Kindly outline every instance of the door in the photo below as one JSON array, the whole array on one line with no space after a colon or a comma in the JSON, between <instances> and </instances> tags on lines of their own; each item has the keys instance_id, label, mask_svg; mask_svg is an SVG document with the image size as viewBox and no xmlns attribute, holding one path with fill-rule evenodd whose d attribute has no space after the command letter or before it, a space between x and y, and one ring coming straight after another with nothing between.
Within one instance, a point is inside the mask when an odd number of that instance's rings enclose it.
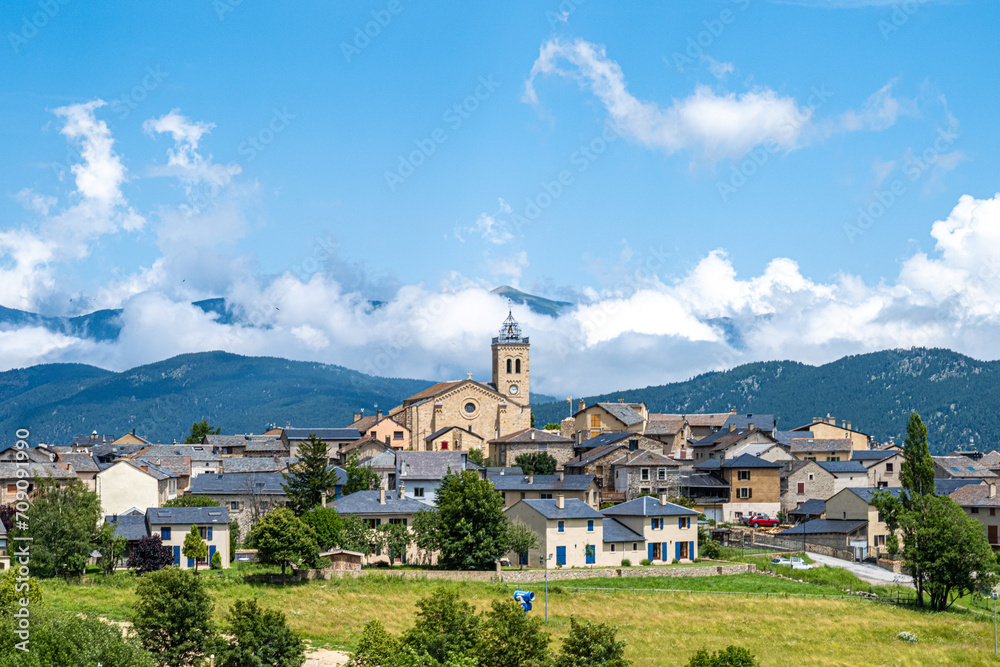
<instances>
[{"instance_id":1,"label":"door","mask_svg":"<svg viewBox=\"0 0 1000 667\"><path fill-rule=\"evenodd\" d=\"M566 562L566 546L558 546L556 549L556 564L565 566Z\"/></svg>"},{"instance_id":2,"label":"door","mask_svg":"<svg viewBox=\"0 0 1000 667\"><path fill-rule=\"evenodd\" d=\"M994 525L987 526L988 540L991 545L994 545L998 543L998 526Z\"/></svg>"},{"instance_id":3,"label":"door","mask_svg":"<svg viewBox=\"0 0 1000 667\"><path fill-rule=\"evenodd\" d=\"M594 545L586 545L586 564L591 565L595 564L596 560L596 551Z\"/></svg>"},{"instance_id":4,"label":"door","mask_svg":"<svg viewBox=\"0 0 1000 667\"><path fill-rule=\"evenodd\" d=\"M179 566L181 562L181 547L176 545L173 548L173 553L174 559L173 564Z\"/></svg>"}]
</instances>

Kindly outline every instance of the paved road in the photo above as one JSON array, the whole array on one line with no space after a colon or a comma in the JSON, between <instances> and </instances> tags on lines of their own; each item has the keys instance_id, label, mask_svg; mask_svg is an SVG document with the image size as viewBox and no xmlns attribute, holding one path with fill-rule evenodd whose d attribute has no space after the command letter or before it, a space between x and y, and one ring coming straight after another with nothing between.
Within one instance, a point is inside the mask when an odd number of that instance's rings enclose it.
<instances>
[{"instance_id":1,"label":"paved road","mask_svg":"<svg viewBox=\"0 0 1000 667\"><path fill-rule=\"evenodd\" d=\"M897 574L874 565L863 563L856 563L809 552L808 556L815 561L823 564L848 570L864 581L877 585L887 585L896 584L908 586L912 586L912 577L905 574Z\"/></svg>"}]
</instances>

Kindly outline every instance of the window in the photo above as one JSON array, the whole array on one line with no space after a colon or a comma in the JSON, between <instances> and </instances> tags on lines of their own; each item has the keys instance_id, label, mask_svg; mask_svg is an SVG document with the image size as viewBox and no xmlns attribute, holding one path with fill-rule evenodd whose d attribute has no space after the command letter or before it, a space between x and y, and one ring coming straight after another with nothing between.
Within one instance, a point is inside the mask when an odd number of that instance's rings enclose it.
<instances>
[{"instance_id":1,"label":"window","mask_svg":"<svg viewBox=\"0 0 1000 667\"><path fill-rule=\"evenodd\" d=\"M640 495L646 494L645 495L651 494L650 493L650 488L648 487L641 487L640 490Z\"/></svg>"},{"instance_id":2,"label":"window","mask_svg":"<svg viewBox=\"0 0 1000 667\"><path fill-rule=\"evenodd\" d=\"M666 479L666 469L664 468L659 468L657 471L657 479L662 481Z\"/></svg>"},{"instance_id":3,"label":"window","mask_svg":"<svg viewBox=\"0 0 1000 667\"><path fill-rule=\"evenodd\" d=\"M648 481L649 479L649 469L647 468L642 468L641 470L641 474L640 476L642 481Z\"/></svg>"},{"instance_id":4,"label":"window","mask_svg":"<svg viewBox=\"0 0 1000 667\"><path fill-rule=\"evenodd\" d=\"M169 541L171 538L171 527L162 527L160 530L161 541Z\"/></svg>"},{"instance_id":5,"label":"window","mask_svg":"<svg viewBox=\"0 0 1000 667\"><path fill-rule=\"evenodd\" d=\"M808 481L814 481L814 474L810 473L808 475Z\"/></svg>"},{"instance_id":6,"label":"window","mask_svg":"<svg viewBox=\"0 0 1000 667\"><path fill-rule=\"evenodd\" d=\"M8 484L7 487L7 493L10 494L15 494L17 489L16 488L16 484Z\"/></svg>"},{"instance_id":7,"label":"window","mask_svg":"<svg viewBox=\"0 0 1000 667\"><path fill-rule=\"evenodd\" d=\"M995 516L995 508L990 508L990 516Z\"/></svg>"},{"instance_id":8,"label":"window","mask_svg":"<svg viewBox=\"0 0 1000 667\"><path fill-rule=\"evenodd\" d=\"M977 507L972 507L971 509L971 513L976 514L980 513L979 512L979 508Z\"/></svg>"},{"instance_id":9,"label":"window","mask_svg":"<svg viewBox=\"0 0 1000 667\"><path fill-rule=\"evenodd\" d=\"M739 487L737 490L737 498L746 499L752 498L752 489L748 487Z\"/></svg>"},{"instance_id":10,"label":"window","mask_svg":"<svg viewBox=\"0 0 1000 667\"><path fill-rule=\"evenodd\" d=\"M750 481L750 470L738 470L738 478L737 476L738 481Z\"/></svg>"},{"instance_id":11,"label":"window","mask_svg":"<svg viewBox=\"0 0 1000 667\"><path fill-rule=\"evenodd\" d=\"M421 498L425 497L425 491L424 487L415 487L414 490L414 497L417 498Z\"/></svg>"},{"instance_id":12,"label":"window","mask_svg":"<svg viewBox=\"0 0 1000 667\"><path fill-rule=\"evenodd\" d=\"M526 496L525 492L521 492L520 495L520 499L523 500L524 500Z\"/></svg>"},{"instance_id":13,"label":"window","mask_svg":"<svg viewBox=\"0 0 1000 667\"><path fill-rule=\"evenodd\" d=\"M540 493L539 496L540 499L546 499L550 500L554 497L552 493Z\"/></svg>"},{"instance_id":14,"label":"window","mask_svg":"<svg viewBox=\"0 0 1000 667\"><path fill-rule=\"evenodd\" d=\"M516 358L515 363L515 373L520 375L521 371L521 360Z\"/></svg>"},{"instance_id":15,"label":"window","mask_svg":"<svg viewBox=\"0 0 1000 667\"><path fill-rule=\"evenodd\" d=\"M651 529L656 530L663 530L663 518L651 518Z\"/></svg>"},{"instance_id":16,"label":"window","mask_svg":"<svg viewBox=\"0 0 1000 667\"><path fill-rule=\"evenodd\" d=\"M604 473L603 466L599 465L597 465L595 470L595 474L597 478L602 478Z\"/></svg>"},{"instance_id":17,"label":"window","mask_svg":"<svg viewBox=\"0 0 1000 667\"><path fill-rule=\"evenodd\" d=\"M557 524L557 532L562 533L564 532L564 521L560 520Z\"/></svg>"},{"instance_id":18,"label":"window","mask_svg":"<svg viewBox=\"0 0 1000 667\"><path fill-rule=\"evenodd\" d=\"M615 546L616 547L615 543L611 543L611 547L610 550L613 554L616 550Z\"/></svg>"},{"instance_id":19,"label":"window","mask_svg":"<svg viewBox=\"0 0 1000 667\"><path fill-rule=\"evenodd\" d=\"M396 440L402 440L404 439L404 435L403 431L394 431L393 435L393 439Z\"/></svg>"},{"instance_id":20,"label":"window","mask_svg":"<svg viewBox=\"0 0 1000 667\"><path fill-rule=\"evenodd\" d=\"M875 535L874 538L874 547L880 547L885 546L886 542L886 535Z\"/></svg>"},{"instance_id":21,"label":"window","mask_svg":"<svg viewBox=\"0 0 1000 667\"><path fill-rule=\"evenodd\" d=\"M466 413L471 414L476 411L476 404L470 401L464 405L464 409Z\"/></svg>"},{"instance_id":22,"label":"window","mask_svg":"<svg viewBox=\"0 0 1000 667\"><path fill-rule=\"evenodd\" d=\"M449 449L449 445L447 441L442 441L441 444L441 449L442 451L447 450Z\"/></svg>"},{"instance_id":23,"label":"window","mask_svg":"<svg viewBox=\"0 0 1000 667\"><path fill-rule=\"evenodd\" d=\"M230 504L230 509L234 511L238 511L240 509L240 505L239 501L231 501Z\"/></svg>"},{"instance_id":24,"label":"window","mask_svg":"<svg viewBox=\"0 0 1000 667\"><path fill-rule=\"evenodd\" d=\"M836 461L840 461L840 457L838 456L835 457L829 456L825 459L829 462Z\"/></svg>"},{"instance_id":25,"label":"window","mask_svg":"<svg viewBox=\"0 0 1000 667\"><path fill-rule=\"evenodd\" d=\"M814 463L817 459L817 457L813 456L806 456L804 459L804 460L809 461L814 461Z\"/></svg>"},{"instance_id":26,"label":"window","mask_svg":"<svg viewBox=\"0 0 1000 667\"><path fill-rule=\"evenodd\" d=\"M805 493L805 483L801 482L797 483L797 494L801 494L800 495Z\"/></svg>"},{"instance_id":27,"label":"window","mask_svg":"<svg viewBox=\"0 0 1000 667\"><path fill-rule=\"evenodd\" d=\"M541 443L537 445L537 452L547 452L547 443Z\"/></svg>"},{"instance_id":28,"label":"window","mask_svg":"<svg viewBox=\"0 0 1000 667\"><path fill-rule=\"evenodd\" d=\"M628 443L629 449L631 451L636 451L638 448L638 440L636 439L630 439Z\"/></svg>"},{"instance_id":29,"label":"window","mask_svg":"<svg viewBox=\"0 0 1000 667\"><path fill-rule=\"evenodd\" d=\"M877 512L877 522L881 523L885 521L881 512Z\"/></svg>"},{"instance_id":30,"label":"window","mask_svg":"<svg viewBox=\"0 0 1000 667\"><path fill-rule=\"evenodd\" d=\"M637 543L633 543L632 546L632 551L637 551Z\"/></svg>"},{"instance_id":31,"label":"window","mask_svg":"<svg viewBox=\"0 0 1000 667\"><path fill-rule=\"evenodd\" d=\"M886 463L885 469L887 474L888 473L893 473L894 468L893 467L893 463Z\"/></svg>"},{"instance_id":32,"label":"window","mask_svg":"<svg viewBox=\"0 0 1000 667\"><path fill-rule=\"evenodd\" d=\"M588 520L587 527L588 532L594 532L594 521L592 520Z\"/></svg>"},{"instance_id":33,"label":"window","mask_svg":"<svg viewBox=\"0 0 1000 667\"><path fill-rule=\"evenodd\" d=\"M690 517L679 517L678 523L678 527L682 529L689 529L691 525L690 521Z\"/></svg>"},{"instance_id":34,"label":"window","mask_svg":"<svg viewBox=\"0 0 1000 667\"><path fill-rule=\"evenodd\" d=\"M599 414L591 414L590 425L592 429L601 427L601 420Z\"/></svg>"},{"instance_id":35,"label":"window","mask_svg":"<svg viewBox=\"0 0 1000 667\"><path fill-rule=\"evenodd\" d=\"M512 371L512 360L508 358L506 361L506 371L509 375Z\"/></svg>"},{"instance_id":36,"label":"window","mask_svg":"<svg viewBox=\"0 0 1000 667\"><path fill-rule=\"evenodd\" d=\"M270 505L269 501L262 501L260 504L260 508L261 512L265 512L269 511L270 507Z\"/></svg>"},{"instance_id":37,"label":"window","mask_svg":"<svg viewBox=\"0 0 1000 667\"><path fill-rule=\"evenodd\" d=\"M593 438L598 436L599 434L600 436L600 431L598 430L593 430L591 431L590 432L590 437Z\"/></svg>"}]
</instances>

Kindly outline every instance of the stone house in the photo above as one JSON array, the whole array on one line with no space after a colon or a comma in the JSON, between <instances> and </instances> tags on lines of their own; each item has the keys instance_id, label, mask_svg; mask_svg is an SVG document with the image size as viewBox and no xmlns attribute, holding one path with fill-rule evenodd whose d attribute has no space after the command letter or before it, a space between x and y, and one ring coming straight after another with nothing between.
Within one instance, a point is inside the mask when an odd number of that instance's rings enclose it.
<instances>
[{"instance_id":1,"label":"stone house","mask_svg":"<svg viewBox=\"0 0 1000 667\"><path fill-rule=\"evenodd\" d=\"M76 477L86 484L87 488L96 493L96 477L100 469L97 462L91 453L59 453L57 461L71 468L76 472Z\"/></svg>"},{"instance_id":2,"label":"stone house","mask_svg":"<svg viewBox=\"0 0 1000 667\"><path fill-rule=\"evenodd\" d=\"M186 456L154 456L152 457L143 457L143 459L150 462L161 468L177 475L177 490L178 494L182 494L186 492L189 487L191 476L191 465L190 458Z\"/></svg>"},{"instance_id":3,"label":"stone house","mask_svg":"<svg viewBox=\"0 0 1000 667\"><path fill-rule=\"evenodd\" d=\"M889 532L888 528L877 509L870 503L877 492L884 491L898 498L901 488L888 488L882 489L849 487L837 493L826 501L826 520L853 521L864 521L864 529L853 536L845 548L854 548L857 559L862 559L872 555L883 555L887 553L885 547Z\"/></svg>"},{"instance_id":4,"label":"stone house","mask_svg":"<svg viewBox=\"0 0 1000 667\"><path fill-rule=\"evenodd\" d=\"M671 562L674 558L681 561L697 559L698 549L697 511L667 502L667 494L660 494L659 499L645 496L603 510L602 514L607 518L612 518L634 533L642 535L647 546L646 558L653 562Z\"/></svg>"},{"instance_id":5,"label":"stone house","mask_svg":"<svg viewBox=\"0 0 1000 667\"><path fill-rule=\"evenodd\" d=\"M1000 498L997 494L995 483L977 485L966 485L951 493L950 497L961 506L968 516L977 520L982 524L989 543L995 550L1000 549L1000 520L997 510L1000 506Z\"/></svg>"},{"instance_id":6,"label":"stone house","mask_svg":"<svg viewBox=\"0 0 1000 667\"><path fill-rule=\"evenodd\" d=\"M723 509L725 521L735 522L739 517L757 513L763 513L773 517L780 510L780 474L782 465L745 454L734 459L724 459L719 464L722 477L731 489L730 503Z\"/></svg>"},{"instance_id":7,"label":"stone house","mask_svg":"<svg viewBox=\"0 0 1000 667\"><path fill-rule=\"evenodd\" d=\"M663 452L677 458L688 458L686 454L688 442L691 438L691 429L685 417L681 415L654 413L649 413L642 434L663 443Z\"/></svg>"},{"instance_id":8,"label":"stone house","mask_svg":"<svg viewBox=\"0 0 1000 667\"><path fill-rule=\"evenodd\" d=\"M395 479L397 484L405 484L413 500L433 506L435 502L435 493L442 480L449 471L458 473L465 470L479 469L467 459L467 452L419 452L401 451L395 453L396 463Z\"/></svg>"},{"instance_id":9,"label":"stone house","mask_svg":"<svg viewBox=\"0 0 1000 667\"><path fill-rule=\"evenodd\" d=\"M729 418L731 414L735 414L735 410L729 413L684 414L690 433L689 438L694 441L700 440L722 429Z\"/></svg>"},{"instance_id":10,"label":"stone house","mask_svg":"<svg viewBox=\"0 0 1000 667\"><path fill-rule=\"evenodd\" d=\"M892 450L855 450L852 454L852 461L857 461L866 467L868 474L868 486L879 488L897 487L901 485L899 475L902 463L904 459L900 452Z\"/></svg>"},{"instance_id":11,"label":"stone house","mask_svg":"<svg viewBox=\"0 0 1000 667\"><path fill-rule=\"evenodd\" d=\"M648 409L644 403L600 402L587 407L584 402L580 401L579 411L574 415L574 439L578 444L606 433L620 433L629 432L638 433L642 431L648 417Z\"/></svg>"},{"instance_id":12,"label":"stone house","mask_svg":"<svg viewBox=\"0 0 1000 667\"><path fill-rule=\"evenodd\" d=\"M327 446L328 457L330 465L336 465L339 458L340 450L345 446L361 438L361 434L357 429L349 428L295 428L287 427L282 430L281 441L287 451L287 455L293 457L299 457L299 451L302 443L314 435Z\"/></svg>"},{"instance_id":13,"label":"stone house","mask_svg":"<svg viewBox=\"0 0 1000 667\"><path fill-rule=\"evenodd\" d=\"M1000 481L999 477L988 468L975 461L964 456L933 456L935 471L935 478L972 479L983 479L990 483Z\"/></svg>"},{"instance_id":14,"label":"stone house","mask_svg":"<svg viewBox=\"0 0 1000 667\"><path fill-rule=\"evenodd\" d=\"M359 460L371 458L387 451L392 451L391 446L387 445L382 441L372 438L366 436L343 446L338 453L336 460L339 465L344 465L349 461L352 456L356 454Z\"/></svg>"},{"instance_id":15,"label":"stone house","mask_svg":"<svg viewBox=\"0 0 1000 667\"><path fill-rule=\"evenodd\" d=\"M76 472L67 465L56 463L43 463L31 462L29 463L0 463L0 504L6 505L17 502L18 486L19 481L26 480L28 486L23 490L29 494L35 490L35 478L52 477L58 486L78 477Z\"/></svg>"},{"instance_id":16,"label":"stone house","mask_svg":"<svg viewBox=\"0 0 1000 667\"><path fill-rule=\"evenodd\" d=\"M598 488L602 495L609 492L614 493L614 482L611 471L611 462L621 457L621 452L630 451L626 444L612 444L590 449L568 461L564 465L564 472L568 475L592 475Z\"/></svg>"},{"instance_id":17,"label":"stone house","mask_svg":"<svg viewBox=\"0 0 1000 667\"><path fill-rule=\"evenodd\" d=\"M279 435L253 434L224 435L218 434L208 434L203 437L202 444L213 448L214 451L223 457L243 456L248 455L247 448L253 444L255 450L259 445L277 447L284 452L285 448Z\"/></svg>"},{"instance_id":18,"label":"stone house","mask_svg":"<svg viewBox=\"0 0 1000 667\"><path fill-rule=\"evenodd\" d=\"M645 494L658 495L662 493L671 496L679 494L680 469L681 464L661 454L644 450L626 451L611 463L611 468L615 492L624 494L624 498L627 502Z\"/></svg>"},{"instance_id":19,"label":"stone house","mask_svg":"<svg viewBox=\"0 0 1000 667\"><path fill-rule=\"evenodd\" d=\"M372 438L380 441L394 449L407 450L412 449L410 433L408 428L391 416L383 416L382 410L377 410L375 415L365 416L361 413L354 413L354 421L347 427L357 429L363 438Z\"/></svg>"},{"instance_id":20,"label":"stone house","mask_svg":"<svg viewBox=\"0 0 1000 667\"><path fill-rule=\"evenodd\" d=\"M244 473L224 473L213 475L200 475L192 480L188 495L205 496L218 502L227 509L231 519L238 522L241 536L245 536L258 518L266 514L273 509L287 504L288 500L282 485L285 481L282 473L272 472L248 472Z\"/></svg>"},{"instance_id":21,"label":"stone house","mask_svg":"<svg viewBox=\"0 0 1000 667\"><path fill-rule=\"evenodd\" d=\"M777 444L776 439L756 427L750 428L740 428L730 425L730 430L721 430L691 445L694 461L698 462L711 458L725 459L739 456L745 448L751 445L766 445L770 447Z\"/></svg>"},{"instance_id":22,"label":"stone house","mask_svg":"<svg viewBox=\"0 0 1000 667\"><path fill-rule=\"evenodd\" d=\"M868 488L868 471L859 461L839 462L821 462L809 461L787 476L787 490L781 497L781 510L786 513L797 508L806 501L812 499L826 500L845 488L851 487Z\"/></svg>"},{"instance_id":23,"label":"stone house","mask_svg":"<svg viewBox=\"0 0 1000 667\"><path fill-rule=\"evenodd\" d=\"M492 475L487 478L503 496L505 507L510 507L522 500L551 500L559 496L583 502L596 510L599 506L599 490L592 475L571 475L560 472L552 475L538 475L530 474L512 475L506 474Z\"/></svg>"},{"instance_id":24,"label":"stone house","mask_svg":"<svg viewBox=\"0 0 1000 667\"><path fill-rule=\"evenodd\" d=\"M216 474L220 472L222 461L222 455L218 453L214 447L206 445L186 445L182 444L162 445L157 444L145 447L129 457L136 458L157 459L165 457L186 457L190 459L190 477L205 473Z\"/></svg>"},{"instance_id":25,"label":"stone house","mask_svg":"<svg viewBox=\"0 0 1000 667\"><path fill-rule=\"evenodd\" d=\"M569 438L562 437L558 432L529 428L490 441L488 457L497 462L497 466L514 466L518 456L523 454L540 453L547 453L557 461L557 470L562 470L565 463L574 457L574 441Z\"/></svg>"},{"instance_id":26,"label":"stone house","mask_svg":"<svg viewBox=\"0 0 1000 667\"><path fill-rule=\"evenodd\" d=\"M425 437L421 451L468 451L473 449L478 450L486 454L487 444L483 437L473 432L471 424L464 428L457 426L446 426L441 428Z\"/></svg>"}]
</instances>

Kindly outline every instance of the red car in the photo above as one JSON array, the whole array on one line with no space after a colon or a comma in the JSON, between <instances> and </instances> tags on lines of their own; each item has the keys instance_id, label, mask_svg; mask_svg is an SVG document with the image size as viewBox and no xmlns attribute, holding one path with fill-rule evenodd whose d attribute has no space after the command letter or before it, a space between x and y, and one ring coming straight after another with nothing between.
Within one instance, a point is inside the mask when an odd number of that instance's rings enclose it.
<instances>
[{"instance_id":1,"label":"red car","mask_svg":"<svg viewBox=\"0 0 1000 667\"><path fill-rule=\"evenodd\" d=\"M755 515L750 518L747 523L749 526L754 528L761 527L777 527L779 523L778 519L766 516L767 515Z\"/></svg>"}]
</instances>

